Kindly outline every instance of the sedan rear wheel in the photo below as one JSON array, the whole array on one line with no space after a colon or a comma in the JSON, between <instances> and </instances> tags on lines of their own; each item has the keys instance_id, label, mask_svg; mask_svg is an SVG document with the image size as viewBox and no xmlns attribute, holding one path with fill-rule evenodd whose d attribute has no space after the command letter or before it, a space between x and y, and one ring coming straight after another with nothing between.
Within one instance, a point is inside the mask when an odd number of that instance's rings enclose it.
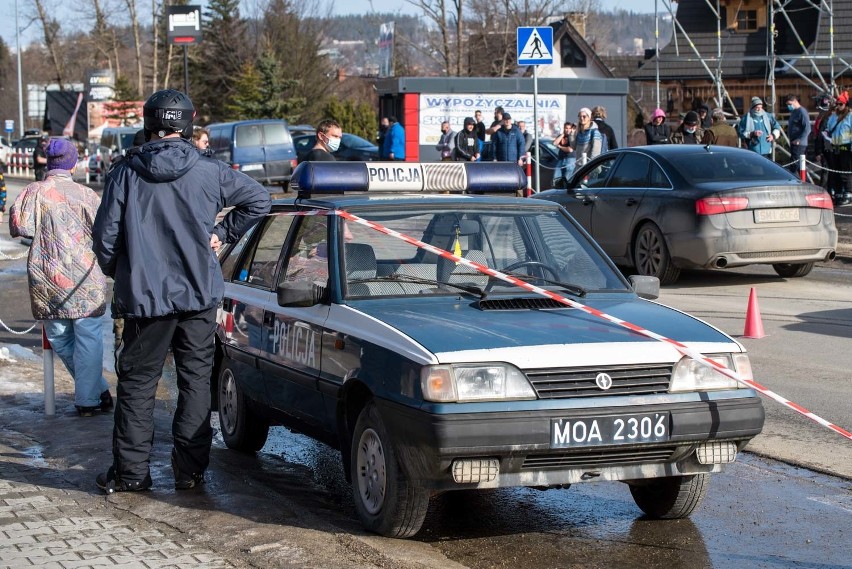
<instances>
[{"instance_id":1,"label":"sedan rear wheel","mask_svg":"<svg viewBox=\"0 0 852 569\"><path fill-rule=\"evenodd\" d=\"M773 268L778 275L785 278L791 278L802 277L810 273L814 266L814 262L809 263L782 263L772 264Z\"/></svg>"},{"instance_id":2,"label":"sedan rear wheel","mask_svg":"<svg viewBox=\"0 0 852 569\"><path fill-rule=\"evenodd\" d=\"M671 284L677 281L680 274L680 269L674 266L662 233L660 229L652 223L645 223L639 230L635 238L633 255L636 268L641 275L658 277L662 285Z\"/></svg>"},{"instance_id":3,"label":"sedan rear wheel","mask_svg":"<svg viewBox=\"0 0 852 569\"><path fill-rule=\"evenodd\" d=\"M698 474L695 475L667 477L629 485L631 493L637 506L651 518L660 519L676 519L688 517L700 504L706 495L709 485L710 474Z\"/></svg>"},{"instance_id":4,"label":"sedan rear wheel","mask_svg":"<svg viewBox=\"0 0 852 569\"><path fill-rule=\"evenodd\" d=\"M252 412L248 405L247 399L238 385L234 372L227 360L223 360L219 378L218 405L219 421L224 441L229 448L245 452L256 452L263 447L268 437L269 423Z\"/></svg>"}]
</instances>

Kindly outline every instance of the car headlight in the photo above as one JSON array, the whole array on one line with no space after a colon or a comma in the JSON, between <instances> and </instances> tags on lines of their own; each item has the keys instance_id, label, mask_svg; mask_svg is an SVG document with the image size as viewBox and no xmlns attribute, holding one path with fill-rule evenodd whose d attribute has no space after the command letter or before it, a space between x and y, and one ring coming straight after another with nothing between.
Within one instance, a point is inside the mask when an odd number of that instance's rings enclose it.
<instances>
[{"instance_id":1,"label":"car headlight","mask_svg":"<svg viewBox=\"0 0 852 569\"><path fill-rule=\"evenodd\" d=\"M669 392L683 392L746 388L747 386L711 368L707 365L689 357L683 357L674 367ZM747 354L743 353L719 354L706 356L707 358L735 371L744 379L753 379L751 365Z\"/></svg>"},{"instance_id":2,"label":"car headlight","mask_svg":"<svg viewBox=\"0 0 852 569\"><path fill-rule=\"evenodd\" d=\"M513 365L501 363L491 364L465 364L426 366L421 373L421 386L424 399L429 401L440 402L493 401L508 400L536 399L536 394L525 375Z\"/></svg>"}]
</instances>

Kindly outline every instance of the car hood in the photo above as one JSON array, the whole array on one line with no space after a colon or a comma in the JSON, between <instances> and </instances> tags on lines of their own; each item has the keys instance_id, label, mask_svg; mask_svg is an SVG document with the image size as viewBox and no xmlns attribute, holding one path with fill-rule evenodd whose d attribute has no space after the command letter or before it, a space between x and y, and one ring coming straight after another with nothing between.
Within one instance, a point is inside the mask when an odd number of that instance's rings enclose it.
<instances>
[{"instance_id":1,"label":"car hood","mask_svg":"<svg viewBox=\"0 0 852 569\"><path fill-rule=\"evenodd\" d=\"M546 345L657 342L579 310L570 308L550 310L523 309L517 310L480 310L474 300L458 299L454 302L437 299L424 299L420 302L385 300L354 301L351 307L403 333L432 353L456 352L462 350L491 350ZM587 305L608 314L684 343L719 344L736 343L730 337L706 323L679 311L653 302L626 295L619 295L619 299L592 299L587 301Z\"/></svg>"}]
</instances>

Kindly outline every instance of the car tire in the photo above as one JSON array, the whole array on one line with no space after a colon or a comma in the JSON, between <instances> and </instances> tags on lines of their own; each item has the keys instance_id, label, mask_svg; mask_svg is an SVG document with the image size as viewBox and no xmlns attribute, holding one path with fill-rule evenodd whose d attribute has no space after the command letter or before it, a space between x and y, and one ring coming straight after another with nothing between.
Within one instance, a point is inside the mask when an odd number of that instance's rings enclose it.
<instances>
[{"instance_id":1,"label":"car tire","mask_svg":"<svg viewBox=\"0 0 852 569\"><path fill-rule=\"evenodd\" d=\"M218 405L219 421L224 442L229 448L240 451L254 453L263 447L268 437L269 425L268 421L256 415L249 407L247 399L239 387L231 364L225 359L222 364L218 382Z\"/></svg>"},{"instance_id":2,"label":"car tire","mask_svg":"<svg viewBox=\"0 0 852 569\"><path fill-rule=\"evenodd\" d=\"M641 226L635 237L633 248L633 259L637 272L641 275L658 277L661 285L673 284L680 277L680 269L673 264L665 239L660 229L654 223L647 223Z\"/></svg>"},{"instance_id":3,"label":"car tire","mask_svg":"<svg viewBox=\"0 0 852 569\"><path fill-rule=\"evenodd\" d=\"M409 480L401 467L391 438L374 403L370 401L361 411L352 434L350 459L352 478L352 492L358 516L366 529L386 537L405 538L415 535L423 524L429 506L430 492Z\"/></svg>"},{"instance_id":4,"label":"car tire","mask_svg":"<svg viewBox=\"0 0 852 569\"><path fill-rule=\"evenodd\" d=\"M630 484L630 491L637 506L648 516L655 519L678 519L688 517L700 504L706 495L709 485L710 474L693 475L669 477L662 478Z\"/></svg>"},{"instance_id":5,"label":"car tire","mask_svg":"<svg viewBox=\"0 0 852 569\"><path fill-rule=\"evenodd\" d=\"M786 278L791 278L804 277L812 271L815 263L811 262L812 263L781 263L773 264L772 267L779 276Z\"/></svg>"}]
</instances>

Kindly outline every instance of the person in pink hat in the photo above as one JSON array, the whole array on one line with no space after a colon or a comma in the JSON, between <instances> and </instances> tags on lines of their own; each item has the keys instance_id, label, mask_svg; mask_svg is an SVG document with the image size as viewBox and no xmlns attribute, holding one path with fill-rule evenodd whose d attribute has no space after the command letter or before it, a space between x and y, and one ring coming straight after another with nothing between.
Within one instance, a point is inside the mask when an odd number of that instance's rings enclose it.
<instances>
[{"instance_id":1,"label":"person in pink hat","mask_svg":"<svg viewBox=\"0 0 852 569\"><path fill-rule=\"evenodd\" d=\"M653 113L651 121L644 125L644 129L646 137L646 145L663 144L670 144L671 130L669 125L665 123L666 115L662 109L657 108Z\"/></svg>"}]
</instances>

